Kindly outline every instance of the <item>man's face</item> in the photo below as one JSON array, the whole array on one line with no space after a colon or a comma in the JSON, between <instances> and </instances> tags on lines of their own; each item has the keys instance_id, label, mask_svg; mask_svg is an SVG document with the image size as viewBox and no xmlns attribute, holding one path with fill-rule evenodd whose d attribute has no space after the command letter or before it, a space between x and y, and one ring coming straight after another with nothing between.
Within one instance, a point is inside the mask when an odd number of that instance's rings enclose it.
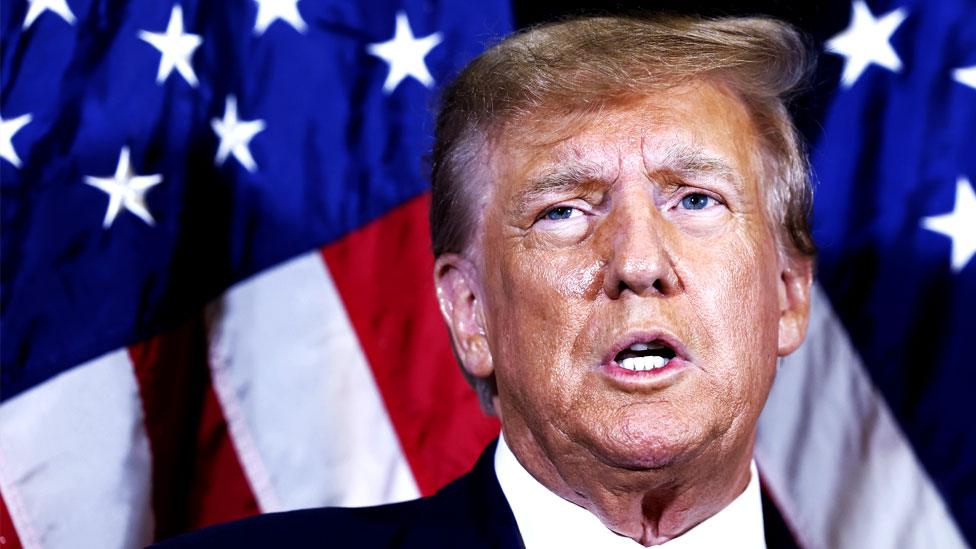
<instances>
[{"instance_id":1,"label":"man's face","mask_svg":"<svg viewBox=\"0 0 976 549\"><path fill-rule=\"evenodd\" d=\"M703 456L749 453L756 421L773 379L777 355L791 352L803 337L783 328L784 309L790 307L773 226L765 209L765 186L758 173L758 138L742 103L718 87L703 82L678 88L604 113L523 126L496 144L491 153L495 183L481 217L481 316L498 390L496 405L512 447L536 446L560 469L560 460L594 459L614 468L644 469L664 466Z\"/></svg>"}]
</instances>

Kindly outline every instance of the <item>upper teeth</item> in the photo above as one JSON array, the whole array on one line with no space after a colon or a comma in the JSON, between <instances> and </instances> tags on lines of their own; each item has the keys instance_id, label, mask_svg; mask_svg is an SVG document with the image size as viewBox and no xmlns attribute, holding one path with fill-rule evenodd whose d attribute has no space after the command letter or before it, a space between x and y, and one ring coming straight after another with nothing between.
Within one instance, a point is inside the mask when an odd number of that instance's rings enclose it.
<instances>
[{"instance_id":1,"label":"upper teeth","mask_svg":"<svg viewBox=\"0 0 976 549\"><path fill-rule=\"evenodd\" d=\"M634 343L627 349L637 352L658 349L667 349L666 345L654 342L649 343Z\"/></svg>"},{"instance_id":2,"label":"upper teeth","mask_svg":"<svg viewBox=\"0 0 976 549\"><path fill-rule=\"evenodd\" d=\"M666 365L670 360L662 356L651 355L647 356L626 358L619 363L622 368L634 371L645 371L660 368ZM630 349L637 351L647 350L647 346L643 344L637 344ZM644 347L640 349L635 349L638 345Z\"/></svg>"}]
</instances>

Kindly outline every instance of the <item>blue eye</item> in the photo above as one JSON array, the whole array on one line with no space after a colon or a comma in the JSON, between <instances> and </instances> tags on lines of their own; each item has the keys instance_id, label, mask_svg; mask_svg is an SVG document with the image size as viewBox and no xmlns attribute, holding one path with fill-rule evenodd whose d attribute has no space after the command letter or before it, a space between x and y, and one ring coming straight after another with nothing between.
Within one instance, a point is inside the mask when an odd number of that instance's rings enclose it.
<instances>
[{"instance_id":1,"label":"blue eye","mask_svg":"<svg viewBox=\"0 0 976 549\"><path fill-rule=\"evenodd\" d=\"M560 206L550 210L544 214L544 218L550 220L570 219L577 210L574 208L566 206Z\"/></svg>"},{"instance_id":2,"label":"blue eye","mask_svg":"<svg viewBox=\"0 0 976 549\"><path fill-rule=\"evenodd\" d=\"M691 210L700 210L706 208L714 199L707 195L700 193L691 193L681 199L681 206L686 209Z\"/></svg>"}]
</instances>

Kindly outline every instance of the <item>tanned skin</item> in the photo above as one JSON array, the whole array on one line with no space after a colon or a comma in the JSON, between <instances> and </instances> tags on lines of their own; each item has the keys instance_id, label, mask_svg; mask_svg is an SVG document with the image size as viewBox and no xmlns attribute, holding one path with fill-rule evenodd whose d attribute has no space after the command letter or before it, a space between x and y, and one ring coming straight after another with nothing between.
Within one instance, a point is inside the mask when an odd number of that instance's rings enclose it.
<instances>
[{"instance_id":1,"label":"tanned skin","mask_svg":"<svg viewBox=\"0 0 976 549\"><path fill-rule=\"evenodd\" d=\"M768 208L755 128L743 103L718 83L698 81L592 114L548 117L512 128L485 153L492 186L481 194L475 240L463 254L445 254L436 261L435 274L441 304L463 366L476 378L494 376L498 392L493 401L509 446L522 465L546 488L595 514L611 530L649 547L673 539L722 509L747 487L758 418L774 378L777 358L795 351L806 335L812 262L784 251ZM677 353L665 369L642 372L625 371L613 361L616 352L632 343L649 340L668 343Z\"/></svg>"}]
</instances>

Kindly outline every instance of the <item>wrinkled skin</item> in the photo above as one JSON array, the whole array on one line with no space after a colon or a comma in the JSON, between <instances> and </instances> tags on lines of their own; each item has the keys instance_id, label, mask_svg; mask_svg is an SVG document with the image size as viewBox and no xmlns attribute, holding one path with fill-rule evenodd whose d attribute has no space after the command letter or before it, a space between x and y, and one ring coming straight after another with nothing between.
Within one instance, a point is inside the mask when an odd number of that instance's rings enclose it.
<instances>
[{"instance_id":1,"label":"wrinkled skin","mask_svg":"<svg viewBox=\"0 0 976 549\"><path fill-rule=\"evenodd\" d=\"M494 184L486 193L475 242L466 253L441 256L434 267L439 296L462 364L475 377L495 376L498 392L494 402L510 447L527 470L552 491L596 514L609 529L649 546L678 536L730 503L747 486L757 420L773 381L777 358L796 350L806 333L811 262L780 251L776 228L766 210L755 131L742 102L713 83L698 82L602 112L522 126L492 146L489 163ZM682 348L677 366L633 376L608 363L618 348L636 338L664 335Z\"/></svg>"}]
</instances>

